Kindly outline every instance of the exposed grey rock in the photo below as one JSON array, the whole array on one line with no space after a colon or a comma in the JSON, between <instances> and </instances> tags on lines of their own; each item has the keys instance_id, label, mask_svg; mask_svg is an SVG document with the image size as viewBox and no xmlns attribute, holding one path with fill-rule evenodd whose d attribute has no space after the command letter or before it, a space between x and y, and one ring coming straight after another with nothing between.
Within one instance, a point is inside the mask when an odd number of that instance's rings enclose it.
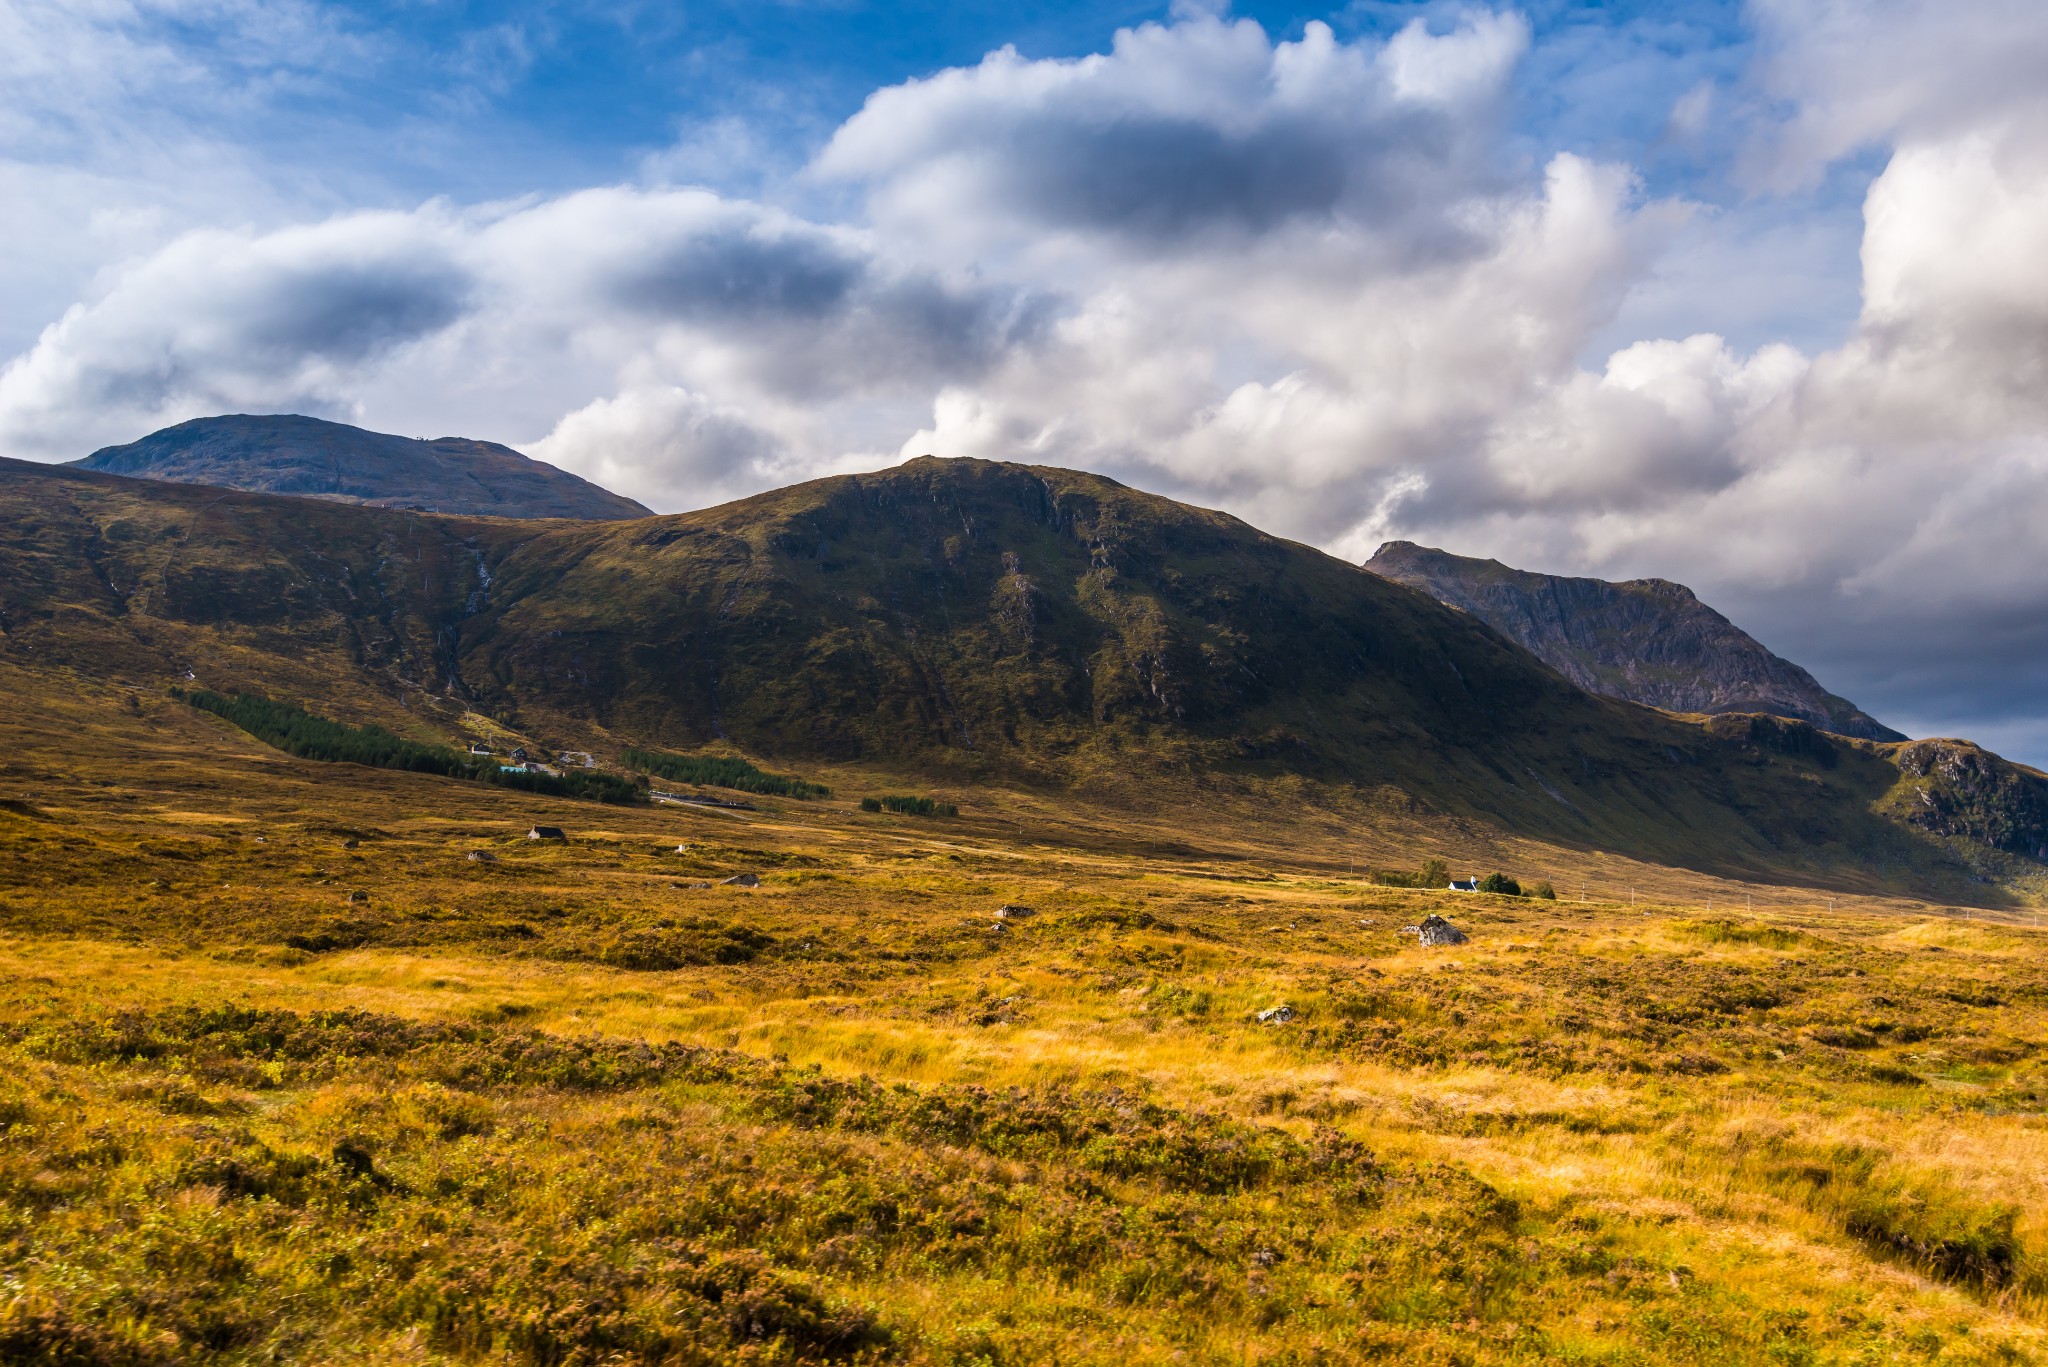
<instances>
[{"instance_id":1,"label":"exposed grey rock","mask_svg":"<svg viewBox=\"0 0 2048 1367\"><path fill-rule=\"evenodd\" d=\"M469 852L466 857L469 862L490 863L498 862L498 857L493 853L478 850Z\"/></svg>"},{"instance_id":2,"label":"exposed grey rock","mask_svg":"<svg viewBox=\"0 0 2048 1367\"><path fill-rule=\"evenodd\" d=\"M1012 904L1005 904L997 909L994 914L998 919L1007 920L1014 920L1026 918L1035 914L1034 910L1027 906Z\"/></svg>"},{"instance_id":3,"label":"exposed grey rock","mask_svg":"<svg viewBox=\"0 0 2048 1367\"><path fill-rule=\"evenodd\" d=\"M1527 649L1587 691L1680 712L1713 713L1766 713L1807 722L1825 731L1881 741L1906 739L1824 688L1805 669L1774 654L1682 585L1658 578L1615 582L1521 571L1492 560L1464 557L1402 541L1384 543L1364 567L1469 613Z\"/></svg>"},{"instance_id":4,"label":"exposed grey rock","mask_svg":"<svg viewBox=\"0 0 2048 1367\"><path fill-rule=\"evenodd\" d=\"M1295 1014L1291 1006L1283 1004L1259 1011L1256 1018L1261 1023L1285 1023L1292 1020Z\"/></svg>"},{"instance_id":5,"label":"exposed grey rock","mask_svg":"<svg viewBox=\"0 0 2048 1367\"><path fill-rule=\"evenodd\" d=\"M752 873L744 873L721 880L721 885L727 886L752 887L758 887L760 883L759 877Z\"/></svg>"},{"instance_id":6,"label":"exposed grey rock","mask_svg":"<svg viewBox=\"0 0 2048 1367\"><path fill-rule=\"evenodd\" d=\"M1469 937L1441 916L1432 914L1423 921L1416 929L1420 944L1427 946L1446 946L1466 943Z\"/></svg>"}]
</instances>

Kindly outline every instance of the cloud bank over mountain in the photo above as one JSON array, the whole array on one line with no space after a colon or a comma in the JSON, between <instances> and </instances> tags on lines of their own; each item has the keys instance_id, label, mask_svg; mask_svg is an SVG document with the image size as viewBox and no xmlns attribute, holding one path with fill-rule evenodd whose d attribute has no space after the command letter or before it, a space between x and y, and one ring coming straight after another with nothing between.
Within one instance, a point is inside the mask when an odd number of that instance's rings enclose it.
<instances>
[{"instance_id":1,"label":"cloud bank over mountain","mask_svg":"<svg viewBox=\"0 0 2048 1367\"><path fill-rule=\"evenodd\" d=\"M395 430L501 439L662 509L697 506L791 480L933 452L1096 468L1361 559L1394 535L1550 571L1682 578L1770 644L1907 729L1964 731L2048 761L2048 541L2030 533L2048 513L2048 41L2048 11L2010 2L1768 3L1747 9L1741 58L1668 93L1668 127L1632 161L1570 133L1588 114L1531 123L1532 71L1548 100L1594 104L1632 69L1616 39L1558 78L1557 42L1510 8L1345 35L1316 20L1279 39L1255 22L1195 11L1120 31L1103 52L1034 60L1012 48L878 89L756 197L644 176L495 200L323 204L264 174L261 156L207 155L241 213L213 217L179 197L153 230L109 231L102 261L0 374L0 452L54 461L204 412L299 410ZM1777 252L1830 195L1861 211L1861 259L1831 262L1860 281L1860 308L1789 341L1714 330L1733 299L1801 288ZM155 9L110 7L67 29L49 8L19 9L84 52L111 42L160 89L190 55L139 40ZM120 190L137 116L104 91L74 159ZM0 117L15 186L56 182L18 149L56 116L32 83ZM218 94L160 134L178 149L225 146ZM284 44L327 21L309 5L243 40ZM274 81L320 83L334 74L286 66ZM254 77L232 98L262 104Z\"/></svg>"}]
</instances>

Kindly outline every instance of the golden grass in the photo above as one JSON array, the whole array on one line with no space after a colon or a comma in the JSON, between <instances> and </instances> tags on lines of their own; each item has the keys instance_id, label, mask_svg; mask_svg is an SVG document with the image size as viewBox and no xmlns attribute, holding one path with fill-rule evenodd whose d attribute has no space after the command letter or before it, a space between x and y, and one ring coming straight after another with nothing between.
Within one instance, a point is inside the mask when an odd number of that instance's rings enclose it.
<instances>
[{"instance_id":1,"label":"golden grass","mask_svg":"<svg viewBox=\"0 0 2048 1367\"><path fill-rule=\"evenodd\" d=\"M0 1350L54 1360L529 1361L893 1358L915 1361L1994 1362L2040 1357L2048 1299L2048 1023L2043 931L1901 903L1752 888L1753 917L1715 880L1493 838L1397 826L1347 833L1089 811L1029 793L964 794L956 822L860 814L852 802L761 802L758 813L595 809L423 778L288 761L193 713L78 693L12 726L0 788L44 815L0 814L1 1240L12 1266ZM260 1057L195 1038L186 1056L95 1053L63 1031L226 1007L457 1026L493 1050L527 1037L645 1041L782 1061L720 1081L671 1074L581 1090L519 1071L467 1083L431 1040L411 1053ZM779 1099L809 1067L950 1107L977 1089L1105 1118L1133 1144L1228 1123L1190 1153L1336 1134L1373 1154L1369 1200L1290 1168L1211 1190L1153 1168L1110 1167L1083 1142L946 1139L917 1119L804 1122ZM1440 853L1557 884L1558 903L1380 888L1346 874L1346 844L1407 867ZM731 1328L675 1289L714 1265L777 1308L762 1335ZM1473 933L1466 947L1426 951L1398 931L1436 909ZM598 1273L687 1243L674 1269L604 1292ZM518 1307L582 1297L616 1310L534 1328ZM337 1168L341 1143L365 1144L387 1186ZM569 845L540 848L517 838L535 820L569 826ZM877 1335L835 1339L832 1316L859 1311ZM1038 913L999 930L990 912L1010 901ZM1106 1088L1165 1109L1139 1121ZM1579 881L1640 897L1574 900ZM749 870L761 888L694 887Z\"/></svg>"}]
</instances>

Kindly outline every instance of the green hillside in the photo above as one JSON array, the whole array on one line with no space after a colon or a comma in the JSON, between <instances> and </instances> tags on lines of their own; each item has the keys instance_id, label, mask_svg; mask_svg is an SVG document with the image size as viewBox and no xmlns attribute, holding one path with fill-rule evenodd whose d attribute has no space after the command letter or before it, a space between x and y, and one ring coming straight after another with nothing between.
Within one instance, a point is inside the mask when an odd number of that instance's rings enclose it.
<instances>
[{"instance_id":1,"label":"green hillside","mask_svg":"<svg viewBox=\"0 0 2048 1367\"><path fill-rule=\"evenodd\" d=\"M1688 867L1794 876L1840 870L1960 891L2029 876L2039 834L2025 796L2019 834L1992 843L1906 819L1892 747L1825 737L1807 727L1704 726L1587 694L1474 619L1358 567L1210 513L1073 471L929 458L871 475L825 479L685 516L535 527L196 489L10 463L0 470L0 620L12 660L159 685L191 674L202 687L323 701L323 712L441 735L466 707L593 748L734 748L758 757L878 766L900 774L1056 788L1126 803L1185 801L1188 782L1264 805L1334 803L1468 822ZM2036 794L2040 777L2003 766L2014 792Z\"/></svg>"}]
</instances>

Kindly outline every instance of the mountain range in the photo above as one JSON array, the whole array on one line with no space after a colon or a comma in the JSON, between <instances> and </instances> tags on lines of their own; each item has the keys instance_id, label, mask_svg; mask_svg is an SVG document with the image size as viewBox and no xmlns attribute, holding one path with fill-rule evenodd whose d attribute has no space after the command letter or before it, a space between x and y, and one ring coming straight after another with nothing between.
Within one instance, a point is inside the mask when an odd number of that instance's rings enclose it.
<instances>
[{"instance_id":1,"label":"mountain range","mask_svg":"<svg viewBox=\"0 0 2048 1367\"><path fill-rule=\"evenodd\" d=\"M1961 883L2021 876L2048 852L2048 780L1959 741L1888 744L1829 735L1804 722L1744 713L1692 720L1590 694L1475 617L1374 573L1239 522L1074 471L979 461L922 459L873 474L817 480L693 514L542 525L196 488L16 462L0 463L0 652L43 675L261 691L340 716L447 734L467 709L599 755L630 745L725 748L810 764L856 763L959 783L1019 784L1117 802L1159 800L1195 781L1275 804L1359 803L1697 868Z\"/></svg>"},{"instance_id":2,"label":"mountain range","mask_svg":"<svg viewBox=\"0 0 2048 1367\"><path fill-rule=\"evenodd\" d=\"M645 506L505 446L467 438L410 439L300 415L226 415L192 420L157 431L133 443L103 448L72 464L77 468L136 477L435 512L518 518L628 519L650 515Z\"/></svg>"},{"instance_id":3,"label":"mountain range","mask_svg":"<svg viewBox=\"0 0 2048 1367\"><path fill-rule=\"evenodd\" d=\"M1804 721L1827 731L1875 740L1900 741L1906 738L1824 688L1805 669L1772 653L1683 585L1655 578L1618 582L1519 571L1494 560L1463 557L1401 540L1383 544L1365 567L1469 613L1527 649L1581 687L1606 696L1685 713L1763 712Z\"/></svg>"}]
</instances>

